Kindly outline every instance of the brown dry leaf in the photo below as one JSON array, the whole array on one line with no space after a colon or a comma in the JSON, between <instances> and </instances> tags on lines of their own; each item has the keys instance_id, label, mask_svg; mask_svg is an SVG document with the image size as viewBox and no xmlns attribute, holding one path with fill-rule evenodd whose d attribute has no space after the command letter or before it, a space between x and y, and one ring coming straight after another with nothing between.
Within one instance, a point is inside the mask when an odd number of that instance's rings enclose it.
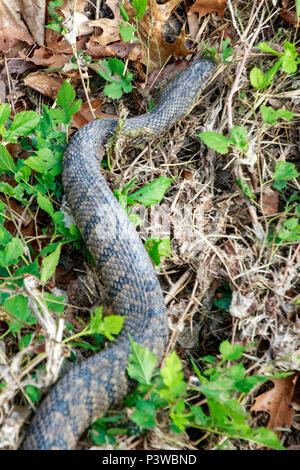
<instances>
[{"instance_id":1,"label":"brown dry leaf","mask_svg":"<svg viewBox=\"0 0 300 470\"><path fill-rule=\"evenodd\" d=\"M100 58L105 57L110 57L127 58L133 61L140 61L143 55L142 48L140 44L133 43L115 42L111 44L104 46L95 43L92 38L87 44L86 52L91 56Z\"/></svg>"},{"instance_id":2,"label":"brown dry leaf","mask_svg":"<svg viewBox=\"0 0 300 470\"><path fill-rule=\"evenodd\" d=\"M288 8L289 4L289 0L282 0L282 7L283 7L280 12L280 16L284 19L283 20L289 24L291 24L296 27L299 27L300 25L300 20L296 15L296 10L294 10L290 11Z\"/></svg>"},{"instance_id":3,"label":"brown dry leaf","mask_svg":"<svg viewBox=\"0 0 300 470\"><path fill-rule=\"evenodd\" d=\"M275 386L270 390L256 397L254 405L251 407L251 411L266 411L270 416L267 428L275 430L282 427L287 427L291 426L294 410L291 404L294 390L298 375L298 373L279 379L271 379Z\"/></svg>"},{"instance_id":4,"label":"brown dry leaf","mask_svg":"<svg viewBox=\"0 0 300 470\"><path fill-rule=\"evenodd\" d=\"M22 0L1 0L0 5L0 51L7 52L15 45L20 42L25 42L32 45L34 41L25 24L21 17L20 11L22 11Z\"/></svg>"},{"instance_id":5,"label":"brown dry leaf","mask_svg":"<svg viewBox=\"0 0 300 470\"><path fill-rule=\"evenodd\" d=\"M22 15L26 22L26 24L32 35L35 41L40 45L44 45L45 27L46 0L22 0Z\"/></svg>"},{"instance_id":6,"label":"brown dry leaf","mask_svg":"<svg viewBox=\"0 0 300 470\"><path fill-rule=\"evenodd\" d=\"M93 28L88 25L89 20L84 13L85 9L89 2L89 0L79 0L75 1L76 9L75 13L69 9L69 5L68 0L64 0L64 4L60 7L56 7L56 12L64 18L66 23L71 29L74 36L81 39L81 36L87 35L93 32ZM47 27L45 34L45 38L47 46L59 52L69 53L71 54L73 53L71 45L59 34L51 29ZM76 44L78 50L83 49L86 41L85 39L84 44ZM74 6L74 2L72 2L72 6ZM52 18L48 18L48 22Z\"/></svg>"},{"instance_id":7,"label":"brown dry leaf","mask_svg":"<svg viewBox=\"0 0 300 470\"><path fill-rule=\"evenodd\" d=\"M265 188L264 193L263 191L262 199L261 203L262 211L265 215L272 215L278 212L279 195L279 191L269 188Z\"/></svg>"},{"instance_id":8,"label":"brown dry leaf","mask_svg":"<svg viewBox=\"0 0 300 470\"><path fill-rule=\"evenodd\" d=\"M226 6L227 0L196 0L189 10L187 15L190 15L195 12L198 13L200 18L205 15L209 13L216 12L220 18L224 15L224 11Z\"/></svg>"},{"instance_id":9,"label":"brown dry leaf","mask_svg":"<svg viewBox=\"0 0 300 470\"><path fill-rule=\"evenodd\" d=\"M36 65L49 67L56 68L61 68L64 64L69 62L69 58L65 57L63 54L56 54L52 55L43 47L35 50L33 57L27 57L24 53L20 51L19 54L21 58L28 62L32 62Z\"/></svg>"},{"instance_id":10,"label":"brown dry leaf","mask_svg":"<svg viewBox=\"0 0 300 470\"><path fill-rule=\"evenodd\" d=\"M72 127L79 129L89 122L95 120L92 114L88 102L82 104L79 111L75 113L72 119ZM101 106L103 101L101 98L96 98L98 99L91 100L91 104L96 117L115 118L118 116L106 114L102 112Z\"/></svg>"},{"instance_id":11,"label":"brown dry leaf","mask_svg":"<svg viewBox=\"0 0 300 470\"><path fill-rule=\"evenodd\" d=\"M166 63L170 56L177 57L185 56L193 54L193 52L187 49L184 44L188 38L185 34L183 27L179 36L174 43L169 43L165 41L162 35L164 26L171 15L181 2L181 0L170 0L163 4L157 4L156 0L149 0L146 14L138 22L139 33L142 40L144 55L142 61L148 67L148 71L153 71L156 67L161 67ZM135 11L129 2L126 0L124 6L128 14L132 17L135 15ZM149 53L149 58L147 52L147 48Z\"/></svg>"},{"instance_id":12,"label":"brown dry leaf","mask_svg":"<svg viewBox=\"0 0 300 470\"><path fill-rule=\"evenodd\" d=\"M114 19L105 18L89 21L89 25L96 27L100 27L103 31L101 33L93 36L92 41L96 42L100 45L104 46L113 42L120 40L120 34L119 25L124 21L120 13L120 2L115 0L106 0L105 4L106 3L112 11L114 15Z\"/></svg>"},{"instance_id":13,"label":"brown dry leaf","mask_svg":"<svg viewBox=\"0 0 300 470\"><path fill-rule=\"evenodd\" d=\"M24 84L29 87L55 100L57 96L58 91L63 83L63 79L51 76L42 72L38 71L39 72L29 73L24 80Z\"/></svg>"}]
</instances>

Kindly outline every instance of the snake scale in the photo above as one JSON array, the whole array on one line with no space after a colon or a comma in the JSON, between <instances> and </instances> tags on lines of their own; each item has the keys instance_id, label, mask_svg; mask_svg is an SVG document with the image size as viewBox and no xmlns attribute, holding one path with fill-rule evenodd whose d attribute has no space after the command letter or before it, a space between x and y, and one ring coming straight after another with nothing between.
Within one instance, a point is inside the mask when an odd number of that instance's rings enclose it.
<instances>
[{"instance_id":1,"label":"snake scale","mask_svg":"<svg viewBox=\"0 0 300 470\"><path fill-rule=\"evenodd\" d=\"M126 315L123 328L117 340L101 352L71 368L52 389L36 412L28 428L21 449L74 449L79 438L89 425L122 399L135 384L127 375L126 370L130 350L128 334L137 342L151 349L160 360L166 347L168 329L167 324L166 308L157 276L147 253L136 231L125 212L116 200L100 172L100 163L105 143L116 132L118 120L109 118L91 122L79 130L71 140L64 157L62 179L67 201L84 240L95 260L97 268L106 287L114 315ZM139 135L146 138L161 134L177 121L187 115L196 104L200 94L213 74L214 66L210 60L203 58L195 61L175 77L164 89L156 106L147 114L126 120L121 132L132 137Z\"/></svg>"}]
</instances>

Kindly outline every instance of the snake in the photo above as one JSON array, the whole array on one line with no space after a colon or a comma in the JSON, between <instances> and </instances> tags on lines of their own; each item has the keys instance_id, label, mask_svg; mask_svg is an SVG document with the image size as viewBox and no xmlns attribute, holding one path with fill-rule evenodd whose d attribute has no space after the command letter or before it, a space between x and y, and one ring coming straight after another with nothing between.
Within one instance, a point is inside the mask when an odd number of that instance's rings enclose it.
<instances>
[{"instance_id":1,"label":"snake","mask_svg":"<svg viewBox=\"0 0 300 470\"><path fill-rule=\"evenodd\" d=\"M108 140L117 133L118 118L95 119L78 130L70 140L63 158L62 181L67 203L85 242L95 261L97 270L107 291L113 314L125 316L122 330L115 341L98 353L72 366L53 387L42 402L29 425L20 448L26 450L75 450L79 438L88 427L108 410L120 402L135 385L135 381L127 375L128 357L131 351L129 335L137 343L151 350L160 362L166 348L168 336L167 311L161 287L154 267L142 242L128 216L111 191L102 174L100 165ZM203 57L194 61L171 80L161 92L158 102L148 113L125 120L121 132L133 140L139 136L146 140L161 134L179 120L187 116L198 102L201 93L211 79L215 67L210 59Z\"/></svg>"}]
</instances>

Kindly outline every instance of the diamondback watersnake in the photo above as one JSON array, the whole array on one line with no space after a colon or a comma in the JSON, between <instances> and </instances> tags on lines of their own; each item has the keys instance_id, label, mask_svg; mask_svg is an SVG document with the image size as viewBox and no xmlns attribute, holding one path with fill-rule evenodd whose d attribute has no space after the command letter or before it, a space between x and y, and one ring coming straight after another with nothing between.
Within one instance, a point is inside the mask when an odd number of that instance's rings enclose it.
<instances>
[{"instance_id":1,"label":"diamondback watersnake","mask_svg":"<svg viewBox=\"0 0 300 470\"><path fill-rule=\"evenodd\" d=\"M100 172L100 163L104 145L117 129L117 119L102 119L93 121L79 130L71 140L64 157L62 178L67 201L83 238L96 262L97 268L106 287L114 314L126 316L123 328L117 340L102 352L72 367L52 389L42 403L32 420L22 445L22 449L73 449L84 430L111 407L124 397L133 384L126 373L129 350L129 333L135 341L149 348L161 359L167 342L167 320L165 304L157 276L147 253L136 231L125 212L114 197ZM148 138L162 133L178 120L186 116L196 104L199 96L211 77L214 69L212 62L207 59L198 59L178 75L166 87L160 97L158 104L147 114L126 120L122 132L131 136L140 135Z\"/></svg>"}]
</instances>

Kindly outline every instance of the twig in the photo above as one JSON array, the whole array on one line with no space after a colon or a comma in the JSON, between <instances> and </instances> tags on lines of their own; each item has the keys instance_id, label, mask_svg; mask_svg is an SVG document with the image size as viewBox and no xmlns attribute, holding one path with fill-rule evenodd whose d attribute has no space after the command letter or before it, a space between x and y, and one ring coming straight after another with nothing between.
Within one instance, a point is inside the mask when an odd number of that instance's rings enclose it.
<instances>
[{"instance_id":1,"label":"twig","mask_svg":"<svg viewBox=\"0 0 300 470\"><path fill-rule=\"evenodd\" d=\"M300 243L299 243L290 261L288 261L287 266L284 273L282 281L280 284L281 289L283 286L289 271L292 266L293 263L300 249Z\"/></svg>"}]
</instances>

